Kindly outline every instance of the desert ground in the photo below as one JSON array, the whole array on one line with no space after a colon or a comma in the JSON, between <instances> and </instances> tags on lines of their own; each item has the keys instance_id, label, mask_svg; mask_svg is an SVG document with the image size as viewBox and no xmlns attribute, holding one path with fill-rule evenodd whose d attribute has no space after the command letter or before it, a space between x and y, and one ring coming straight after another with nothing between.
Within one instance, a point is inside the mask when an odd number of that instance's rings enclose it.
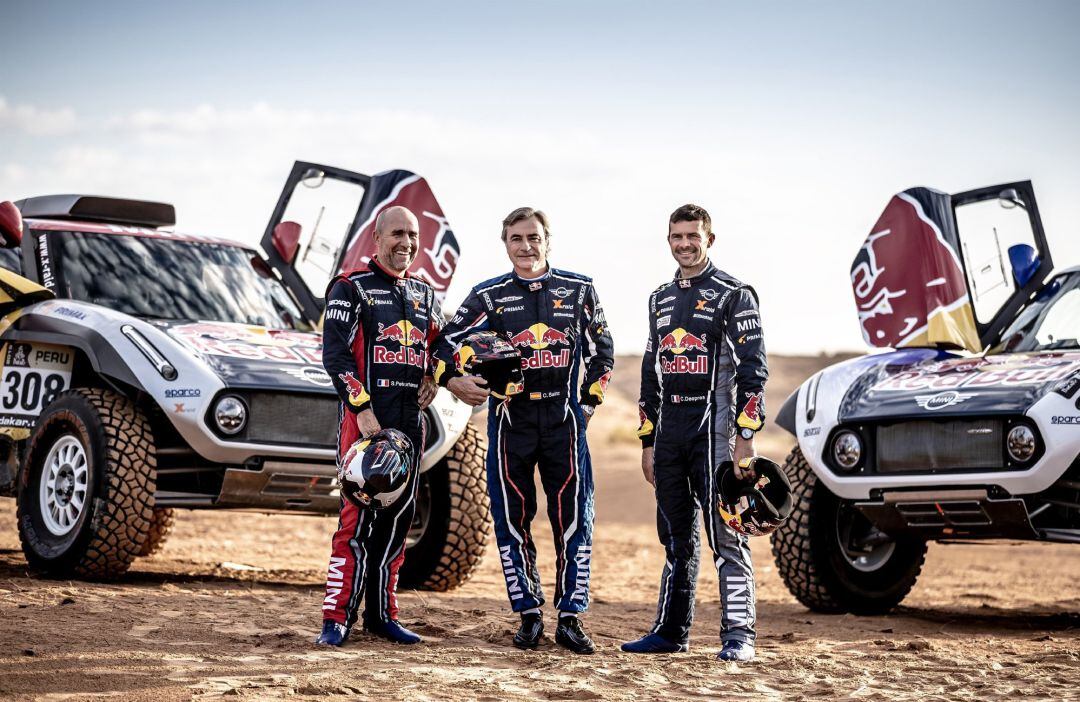
<instances>
[{"instance_id":1,"label":"desert ground","mask_svg":"<svg viewBox=\"0 0 1080 702\"><path fill-rule=\"evenodd\" d=\"M42 580L28 572L17 540L14 500L0 500L0 697L7 699L88 699L104 697L133 700L312 698L434 700L750 699L965 700L1056 700L1080 697L1080 549L1059 545L1000 542L971 545L932 545L919 583L897 612L880 618L812 614L794 600L777 575L766 538L752 543L758 581L758 659L750 664L717 663L719 617L716 572L703 566L699 581L697 616L690 653L646 658L618 652L618 644L647 630L654 613L663 556L656 540L652 491L641 477L636 438L637 359L620 358L609 400L589 429L597 486L592 608L585 621L600 649L595 655L578 657L554 645L551 613L546 642L537 652L520 652L509 645L517 620L509 612L492 536L486 559L471 581L452 593L401 592L402 621L427 638L422 646L399 647L357 632L341 650L318 649L310 643L318 630L329 537L336 524L331 517L181 511L175 531L160 554L137 561L128 576L116 583ZM775 357L767 405L774 414L794 384L835 359L826 357ZM553 555L549 530L538 520L537 535L547 592L552 592ZM793 440L774 427L759 441L759 452L781 460Z\"/></svg>"}]
</instances>

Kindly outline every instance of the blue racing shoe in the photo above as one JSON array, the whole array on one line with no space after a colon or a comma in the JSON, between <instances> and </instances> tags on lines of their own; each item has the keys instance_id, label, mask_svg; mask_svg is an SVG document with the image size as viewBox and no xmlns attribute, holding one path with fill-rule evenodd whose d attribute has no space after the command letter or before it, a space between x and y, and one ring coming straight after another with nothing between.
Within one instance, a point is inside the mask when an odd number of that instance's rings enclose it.
<instances>
[{"instance_id":1,"label":"blue racing shoe","mask_svg":"<svg viewBox=\"0 0 1080 702\"><path fill-rule=\"evenodd\" d=\"M653 654L662 653L677 653L686 652L690 649L688 643L679 643L670 641L655 633L650 633L636 640L622 644L621 649L623 652Z\"/></svg>"},{"instance_id":2,"label":"blue racing shoe","mask_svg":"<svg viewBox=\"0 0 1080 702\"><path fill-rule=\"evenodd\" d=\"M717 659L721 661L746 662L750 662L754 660L755 656L755 649L752 644L744 642L731 640L723 643L722 649L717 655Z\"/></svg>"},{"instance_id":3,"label":"blue racing shoe","mask_svg":"<svg viewBox=\"0 0 1080 702\"><path fill-rule=\"evenodd\" d=\"M375 635L393 642L406 645L413 645L421 642L423 638L403 626L395 619L381 621L375 620L370 620L365 622L365 629L369 632Z\"/></svg>"},{"instance_id":4,"label":"blue racing shoe","mask_svg":"<svg viewBox=\"0 0 1080 702\"><path fill-rule=\"evenodd\" d=\"M324 620L321 634L315 639L315 644L339 647L346 641L349 635L349 631L344 625L332 620Z\"/></svg>"}]
</instances>

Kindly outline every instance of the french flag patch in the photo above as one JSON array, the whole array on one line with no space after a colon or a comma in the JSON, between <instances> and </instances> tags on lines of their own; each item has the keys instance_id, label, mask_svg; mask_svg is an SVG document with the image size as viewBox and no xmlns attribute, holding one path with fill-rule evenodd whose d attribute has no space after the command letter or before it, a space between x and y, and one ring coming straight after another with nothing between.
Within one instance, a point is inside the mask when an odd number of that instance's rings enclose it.
<instances>
[{"instance_id":1,"label":"french flag patch","mask_svg":"<svg viewBox=\"0 0 1080 702\"><path fill-rule=\"evenodd\" d=\"M389 387L391 382L387 379L377 379L377 386L380 387Z\"/></svg>"}]
</instances>

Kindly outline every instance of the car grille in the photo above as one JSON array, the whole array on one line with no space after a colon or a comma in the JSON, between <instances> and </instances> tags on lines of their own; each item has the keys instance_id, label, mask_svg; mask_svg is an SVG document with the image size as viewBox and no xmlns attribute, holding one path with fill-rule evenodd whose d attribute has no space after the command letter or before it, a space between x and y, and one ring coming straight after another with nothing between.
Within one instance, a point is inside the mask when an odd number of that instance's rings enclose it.
<instances>
[{"instance_id":1,"label":"car grille","mask_svg":"<svg viewBox=\"0 0 1080 702\"><path fill-rule=\"evenodd\" d=\"M1003 468L1003 421L994 419L979 420L915 421L878 426L876 436L876 460L878 472L885 473L943 470L988 469Z\"/></svg>"},{"instance_id":2,"label":"car grille","mask_svg":"<svg viewBox=\"0 0 1080 702\"><path fill-rule=\"evenodd\" d=\"M244 394L250 408L250 420L244 430L237 436L236 440L276 444L295 444L319 448L335 448L338 427L338 402L336 397L331 395L305 395L270 392L249 392Z\"/></svg>"}]
</instances>

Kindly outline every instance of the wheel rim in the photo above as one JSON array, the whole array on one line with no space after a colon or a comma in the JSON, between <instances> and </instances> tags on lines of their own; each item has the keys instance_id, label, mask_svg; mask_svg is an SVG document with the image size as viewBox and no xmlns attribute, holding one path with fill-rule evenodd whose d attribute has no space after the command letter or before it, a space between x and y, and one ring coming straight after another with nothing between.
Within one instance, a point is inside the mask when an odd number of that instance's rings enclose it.
<instances>
[{"instance_id":1,"label":"wheel rim","mask_svg":"<svg viewBox=\"0 0 1080 702\"><path fill-rule=\"evenodd\" d=\"M65 536L75 528L85 509L87 497L89 470L87 454L81 442L73 435L63 435L52 447L46 457L41 474L39 490L41 517L47 529L56 536Z\"/></svg>"},{"instance_id":2,"label":"wheel rim","mask_svg":"<svg viewBox=\"0 0 1080 702\"><path fill-rule=\"evenodd\" d=\"M421 540L427 530L431 514L431 491L430 482L425 474L421 476L414 516L406 540L406 548L412 548Z\"/></svg>"},{"instance_id":3,"label":"wheel rim","mask_svg":"<svg viewBox=\"0 0 1080 702\"><path fill-rule=\"evenodd\" d=\"M840 507L837 513L837 537L841 552L846 561L856 570L867 573L879 570L895 552L896 543L872 524L858 511L846 505Z\"/></svg>"}]
</instances>

